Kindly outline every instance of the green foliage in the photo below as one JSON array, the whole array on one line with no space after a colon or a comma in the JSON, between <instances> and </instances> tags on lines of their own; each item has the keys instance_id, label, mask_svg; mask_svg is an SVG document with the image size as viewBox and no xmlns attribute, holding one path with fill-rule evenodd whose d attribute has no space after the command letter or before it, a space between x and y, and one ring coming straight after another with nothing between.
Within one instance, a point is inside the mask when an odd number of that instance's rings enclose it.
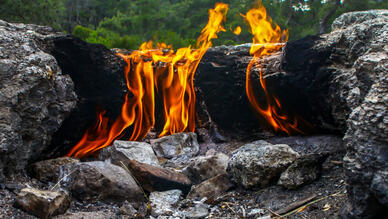
<instances>
[{"instance_id":1,"label":"green foliage","mask_svg":"<svg viewBox=\"0 0 388 219\"><path fill-rule=\"evenodd\" d=\"M103 44L110 48L114 47L130 49L137 49L142 42L150 40L170 44L177 48L195 44L195 40L200 34L208 19L208 9L213 8L216 1L208 0L33 0L0 0L0 18L12 22L34 23L51 26L60 30L72 33L76 36L91 43ZM341 14L350 11L373 9L388 9L388 0L344 0L339 6L335 7L336 0L262 0L269 14L283 29L289 29L290 40L298 39L308 35L318 34L320 29L320 22L327 16L327 24L323 26L324 31L329 31L331 22ZM245 14L254 4L256 0L223 0L230 6L225 27L228 31L219 34L219 38L213 41L213 45L232 44L238 44L250 42L252 37L244 20L240 13ZM230 31L238 26L242 27L242 35L236 36Z\"/></svg>"}]
</instances>

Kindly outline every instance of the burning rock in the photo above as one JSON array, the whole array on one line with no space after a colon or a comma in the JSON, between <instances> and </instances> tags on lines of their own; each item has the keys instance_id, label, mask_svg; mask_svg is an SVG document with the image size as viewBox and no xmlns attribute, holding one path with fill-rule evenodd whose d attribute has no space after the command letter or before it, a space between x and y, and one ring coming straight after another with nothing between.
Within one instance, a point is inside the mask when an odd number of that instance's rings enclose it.
<instances>
[{"instance_id":1,"label":"burning rock","mask_svg":"<svg viewBox=\"0 0 388 219\"><path fill-rule=\"evenodd\" d=\"M101 201L106 202L124 202L125 200L132 201L144 201L144 195L141 189L131 175L122 168L118 166L106 162L97 161L93 162L89 162L74 164L66 167L62 174L69 177L68 181L68 186L71 192L71 195L80 200L91 202Z\"/></svg>"},{"instance_id":2,"label":"burning rock","mask_svg":"<svg viewBox=\"0 0 388 219\"><path fill-rule=\"evenodd\" d=\"M178 133L172 135L153 140L151 140L151 144L155 152L158 157L163 157L169 159L179 156L183 156L192 157L199 153L199 145L197 141L197 137L195 133Z\"/></svg>"},{"instance_id":3,"label":"burning rock","mask_svg":"<svg viewBox=\"0 0 388 219\"><path fill-rule=\"evenodd\" d=\"M125 141L115 140L113 146L105 148L99 153L99 159L104 160L109 159L113 163L119 166L128 165L129 160L135 160L139 162L148 164L156 166L159 166L159 162L150 144L142 142Z\"/></svg>"},{"instance_id":4,"label":"burning rock","mask_svg":"<svg viewBox=\"0 0 388 219\"><path fill-rule=\"evenodd\" d=\"M69 208L70 204L70 199L68 195L64 192L50 191L44 191L36 189L30 188L24 188L18 195L15 202L15 206L19 207L25 211L43 219L46 219L56 215L65 213L68 208Z\"/></svg>"},{"instance_id":5,"label":"burning rock","mask_svg":"<svg viewBox=\"0 0 388 219\"><path fill-rule=\"evenodd\" d=\"M283 144L273 145L267 142L260 140L247 144L232 152L228 165L227 171L232 180L239 185L249 189L260 187L264 187L268 185L280 175L298 156L300 155L287 145Z\"/></svg>"}]
</instances>

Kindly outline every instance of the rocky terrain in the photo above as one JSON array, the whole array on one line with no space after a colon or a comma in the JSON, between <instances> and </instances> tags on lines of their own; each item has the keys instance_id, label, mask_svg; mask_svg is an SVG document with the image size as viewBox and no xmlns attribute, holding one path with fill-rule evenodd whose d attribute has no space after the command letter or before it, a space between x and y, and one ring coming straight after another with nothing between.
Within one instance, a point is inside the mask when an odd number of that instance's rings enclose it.
<instances>
[{"instance_id":1,"label":"rocky terrain","mask_svg":"<svg viewBox=\"0 0 388 219\"><path fill-rule=\"evenodd\" d=\"M224 46L209 49L198 69L196 81L198 99L197 108L200 126L195 133L180 133L160 138L150 136L143 142L115 141L113 145L100 151L98 156L79 160L62 156L73 146L93 120L96 106L105 106L111 115L116 115L126 91L122 71L125 63L103 46L88 44L72 36L59 33L48 27L0 22L0 216L8 218L264 218L382 218L388 207L387 152L388 115L387 111L388 89L386 73L388 68L388 10L346 13L334 21L331 33L290 42L279 53L267 58L264 70L270 91L276 94L287 109L301 116L313 124L310 136L283 137L266 130L255 118L244 94L244 79L246 66L250 59L248 45L229 47Z\"/></svg>"}]
</instances>

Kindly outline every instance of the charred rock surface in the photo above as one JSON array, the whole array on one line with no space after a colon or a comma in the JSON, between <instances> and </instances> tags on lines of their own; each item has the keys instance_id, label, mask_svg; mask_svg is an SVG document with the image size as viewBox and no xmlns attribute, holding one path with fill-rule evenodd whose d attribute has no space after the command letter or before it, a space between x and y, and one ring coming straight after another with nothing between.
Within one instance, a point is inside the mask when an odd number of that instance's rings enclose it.
<instances>
[{"instance_id":1,"label":"charred rock surface","mask_svg":"<svg viewBox=\"0 0 388 219\"><path fill-rule=\"evenodd\" d=\"M348 13L343 15L334 21L331 33L319 36L310 36L300 40L289 42L280 53L265 58L263 69L264 76L269 92L278 98L286 112L300 116L312 125L313 129L308 127L307 131L323 133L328 132L344 135L344 141L347 148L347 154L345 158L347 169L349 197L350 203L344 216L351 217L372 217L388 207L388 176L387 171L388 149L388 132L387 103L388 83L386 74L388 70L388 10L373 10L372 11ZM248 52L249 47L243 46L226 47L210 48L199 68L195 84L204 92L205 99L210 115L220 128L246 130L252 132L257 122L254 118L245 95L244 84L246 66L250 59ZM263 95L259 91L256 95L264 100ZM253 70L257 78L258 68Z\"/></svg>"},{"instance_id":2,"label":"charred rock surface","mask_svg":"<svg viewBox=\"0 0 388 219\"><path fill-rule=\"evenodd\" d=\"M60 127L62 123L67 117L76 105L76 95L74 91L74 85L69 75L63 74L57 60L51 55L41 50L39 45L40 40L57 34L53 29L34 25L12 24L0 21L0 181L2 181L3 169L5 173L13 173L19 170L23 170L27 163L41 154L49 145L53 135Z\"/></svg>"},{"instance_id":3,"label":"charred rock surface","mask_svg":"<svg viewBox=\"0 0 388 219\"><path fill-rule=\"evenodd\" d=\"M46 156L51 157L61 156L68 152L81 138L86 129L95 124L96 120L96 109L102 110L106 110L106 116L113 119L117 117L121 111L121 107L124 102L125 96L127 89L124 74L124 69L126 63L103 45L89 44L71 35L56 35L43 39L42 46L46 51L54 56L58 63L64 74L68 74L74 82L74 89L78 97L77 105L69 117L55 134L50 147L45 153Z\"/></svg>"}]
</instances>

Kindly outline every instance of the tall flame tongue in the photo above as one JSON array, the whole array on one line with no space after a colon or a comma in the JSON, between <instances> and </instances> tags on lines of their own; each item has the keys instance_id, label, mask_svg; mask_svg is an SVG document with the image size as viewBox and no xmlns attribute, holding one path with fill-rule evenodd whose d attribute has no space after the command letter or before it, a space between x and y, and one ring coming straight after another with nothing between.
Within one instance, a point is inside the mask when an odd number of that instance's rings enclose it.
<instances>
[{"instance_id":1,"label":"tall flame tongue","mask_svg":"<svg viewBox=\"0 0 388 219\"><path fill-rule=\"evenodd\" d=\"M195 72L200 61L206 52L208 48L212 46L211 40L217 38L217 34L221 31L225 31L221 24L226 20L226 14L228 10L228 5L223 3L217 3L214 9L209 9L209 19L208 23L197 40L196 50L190 47L178 49L175 53L171 47L162 43L153 48L153 42L147 42L142 44L139 50L129 55L118 54L128 63L125 69L125 75L129 92L126 96L125 101L122 107L121 114L112 124L106 116L104 111L98 112L98 116L96 125L88 129L78 144L73 147L67 156L80 157L91 155L101 149L111 145L114 140L122 137L124 130L132 125L132 134L129 140L136 140L144 138L153 127L155 123L155 91L162 97L164 117L165 122L161 136L187 131L192 133L195 129L195 95L193 81Z\"/></svg>"},{"instance_id":2,"label":"tall flame tongue","mask_svg":"<svg viewBox=\"0 0 388 219\"><path fill-rule=\"evenodd\" d=\"M262 70L263 64L265 57L279 51L285 44L288 39L288 31L282 31L280 27L272 22L271 18L267 14L266 10L259 0L256 6L256 8L250 9L246 15L242 15L250 26L250 31L253 36L253 43L250 50L250 54L254 56L248 65L246 75L246 93L251 105L255 111L262 115L267 122L277 131L284 132L290 135L293 133L304 133L297 128L298 124L298 120L283 113L282 114L281 105L278 99L274 96L270 94L267 88L265 79ZM260 104L255 96L251 72L254 67L258 68L261 88L265 92L266 102L261 104Z\"/></svg>"}]
</instances>

